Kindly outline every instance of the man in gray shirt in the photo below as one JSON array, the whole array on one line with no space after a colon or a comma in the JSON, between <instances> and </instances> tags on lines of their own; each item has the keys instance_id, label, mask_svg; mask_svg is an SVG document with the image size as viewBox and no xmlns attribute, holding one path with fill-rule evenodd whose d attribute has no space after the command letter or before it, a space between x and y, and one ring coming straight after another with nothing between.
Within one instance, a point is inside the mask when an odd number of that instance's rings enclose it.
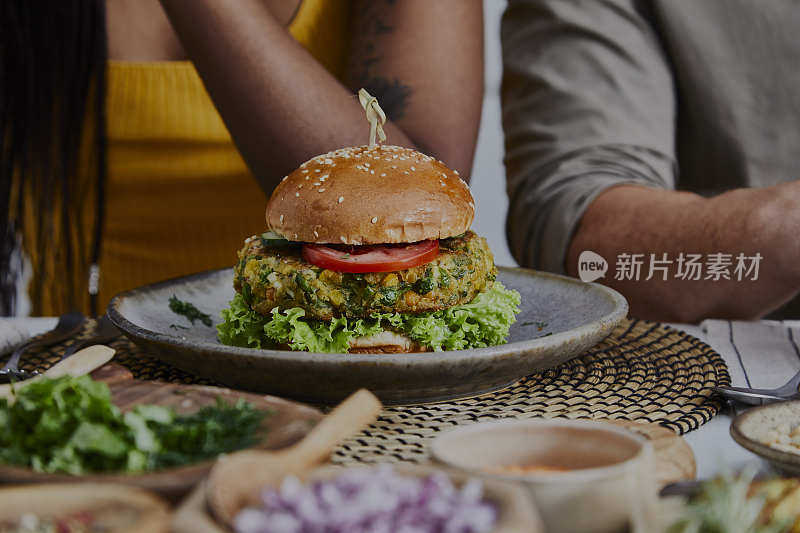
<instances>
[{"instance_id":1,"label":"man in gray shirt","mask_svg":"<svg viewBox=\"0 0 800 533\"><path fill-rule=\"evenodd\" d=\"M800 120L800 3L795 0L510 0L502 24L504 66L503 121L506 137L506 164L510 204L507 232L512 251L521 265L577 275L580 252L591 249L611 264L603 281L624 293L631 304L631 313L642 318L694 322L710 316L745 318L760 317L791 301L800 291L800 181ZM698 268L687 273L689 260L693 258Z\"/></svg>"}]
</instances>

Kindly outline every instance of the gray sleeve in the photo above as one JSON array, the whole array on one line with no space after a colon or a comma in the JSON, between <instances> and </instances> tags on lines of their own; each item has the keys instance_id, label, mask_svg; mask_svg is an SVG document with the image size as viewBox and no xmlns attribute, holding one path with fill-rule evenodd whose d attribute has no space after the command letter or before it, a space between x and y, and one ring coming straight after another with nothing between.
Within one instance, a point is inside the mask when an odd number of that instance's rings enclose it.
<instances>
[{"instance_id":1,"label":"gray sleeve","mask_svg":"<svg viewBox=\"0 0 800 533\"><path fill-rule=\"evenodd\" d=\"M507 190L510 202L506 228L510 249L521 265L563 273L570 240L587 206L605 189L625 182L661 188L675 188L675 94L673 78L654 30L635 0L510 0L502 22L504 69L502 98L506 151Z\"/></svg>"}]
</instances>

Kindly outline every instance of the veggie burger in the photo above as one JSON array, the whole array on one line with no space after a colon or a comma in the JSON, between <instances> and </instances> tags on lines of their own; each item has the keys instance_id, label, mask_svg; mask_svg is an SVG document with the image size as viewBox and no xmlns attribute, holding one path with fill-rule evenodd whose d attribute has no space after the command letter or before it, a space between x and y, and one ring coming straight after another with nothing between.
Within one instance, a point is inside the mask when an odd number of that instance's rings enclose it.
<instances>
[{"instance_id":1,"label":"veggie burger","mask_svg":"<svg viewBox=\"0 0 800 533\"><path fill-rule=\"evenodd\" d=\"M474 216L474 202L466 182L440 161L412 149L395 146L373 145L340 149L311 159L283 179L273 193L266 208L267 232L246 239L234 271L235 297L222 313L223 322L218 326L219 340L226 344L256 348L280 347L315 352L352 353L393 353L452 350L503 344L519 310L520 295L496 281L497 270L486 240L469 230Z\"/></svg>"}]
</instances>

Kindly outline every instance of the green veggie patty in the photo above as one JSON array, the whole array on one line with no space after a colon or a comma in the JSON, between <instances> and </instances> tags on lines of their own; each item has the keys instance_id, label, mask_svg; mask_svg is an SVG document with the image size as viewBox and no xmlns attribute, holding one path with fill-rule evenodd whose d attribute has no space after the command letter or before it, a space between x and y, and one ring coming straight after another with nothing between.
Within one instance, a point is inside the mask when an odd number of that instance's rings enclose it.
<instances>
[{"instance_id":1,"label":"green veggie patty","mask_svg":"<svg viewBox=\"0 0 800 533\"><path fill-rule=\"evenodd\" d=\"M429 263L398 272L357 274L340 273L310 265L302 259L299 245L285 241L276 246L272 241L255 236L248 239L240 252L234 282L237 292L228 309L222 311L223 322L217 326L219 340L224 344L253 348L288 347L293 350L332 353L347 353L354 339L391 331L406 336L429 351L454 350L485 347L504 343L519 311L520 296L517 291L507 289L498 281L492 255L485 240L470 231L458 237L441 240L439 257Z\"/></svg>"},{"instance_id":2,"label":"green veggie patty","mask_svg":"<svg viewBox=\"0 0 800 533\"><path fill-rule=\"evenodd\" d=\"M306 318L329 321L336 317L367 318L374 314L395 312L413 314L435 311L470 302L495 279L497 273L492 254L485 239L468 230L463 236L440 240L440 252L437 258L428 263L402 271L359 274L343 273L317 267L302 260L299 246L273 246L256 236L249 238L239 253L239 260L235 268L234 287L253 310L266 316L276 307L281 309L300 308L304 310Z\"/></svg>"}]
</instances>

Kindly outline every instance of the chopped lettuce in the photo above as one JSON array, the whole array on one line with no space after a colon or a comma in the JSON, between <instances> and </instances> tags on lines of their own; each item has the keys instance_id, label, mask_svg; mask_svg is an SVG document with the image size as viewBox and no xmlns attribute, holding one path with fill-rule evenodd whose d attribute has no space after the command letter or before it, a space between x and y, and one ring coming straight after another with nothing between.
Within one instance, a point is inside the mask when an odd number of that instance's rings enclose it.
<instances>
[{"instance_id":1,"label":"chopped lettuce","mask_svg":"<svg viewBox=\"0 0 800 533\"><path fill-rule=\"evenodd\" d=\"M37 471L50 473L61 472L77 475L93 472L137 472L190 464L249 446L258 441L257 432L266 413L243 401L230 405L218 398L216 405L209 405L190 415L178 415L171 408L154 405L139 405L124 414L113 404L108 386L85 375L79 377L65 376L54 379L46 378L16 385L14 402L0 398L0 463L29 467Z\"/></svg>"},{"instance_id":2,"label":"chopped lettuce","mask_svg":"<svg viewBox=\"0 0 800 533\"><path fill-rule=\"evenodd\" d=\"M436 351L485 347L504 343L519 310L520 296L517 291L507 289L496 280L491 286L476 296L472 302L444 310L416 315L395 313L374 314L370 319L357 319L337 318L329 322L304 319L305 311L297 307L281 311L276 306L267 317L252 310L238 293L230 303L230 307L222 311L223 322L217 326L219 339L223 344L254 348L265 348L287 344L291 349L315 352L346 353L352 339L379 333L385 330L397 331Z\"/></svg>"}]
</instances>

